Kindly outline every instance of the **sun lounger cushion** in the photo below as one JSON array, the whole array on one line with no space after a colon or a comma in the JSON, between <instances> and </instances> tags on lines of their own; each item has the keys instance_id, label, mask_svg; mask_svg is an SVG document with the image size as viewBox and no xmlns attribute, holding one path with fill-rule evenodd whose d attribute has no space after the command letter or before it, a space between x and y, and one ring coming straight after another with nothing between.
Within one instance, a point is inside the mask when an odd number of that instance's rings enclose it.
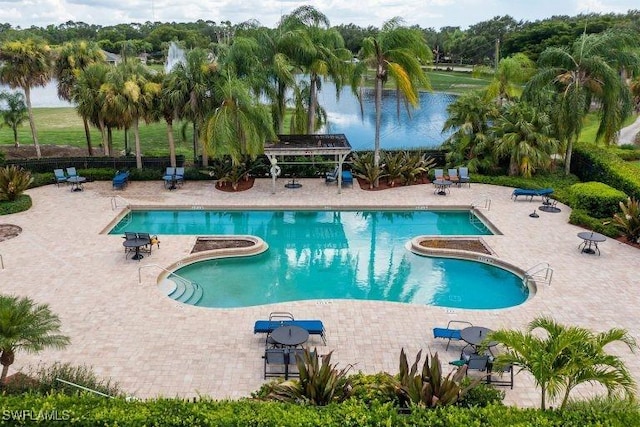
<instances>
[{"instance_id":1,"label":"sun lounger cushion","mask_svg":"<svg viewBox=\"0 0 640 427\"><path fill-rule=\"evenodd\" d=\"M282 326L298 326L308 331L310 335L320 335L326 344L325 331L322 321L318 320L271 320L273 321L265 320L259 320L255 322L254 329L254 333L270 333Z\"/></svg>"},{"instance_id":2,"label":"sun lounger cushion","mask_svg":"<svg viewBox=\"0 0 640 427\"><path fill-rule=\"evenodd\" d=\"M129 173L130 172L127 171L123 172L118 172L112 181L113 187L115 189L121 189L125 187L128 182Z\"/></svg>"},{"instance_id":3,"label":"sun lounger cushion","mask_svg":"<svg viewBox=\"0 0 640 427\"><path fill-rule=\"evenodd\" d=\"M461 339L460 330L456 329L438 328L433 328L433 330L434 338L438 338L449 339L459 340Z\"/></svg>"},{"instance_id":4,"label":"sun lounger cushion","mask_svg":"<svg viewBox=\"0 0 640 427\"><path fill-rule=\"evenodd\" d=\"M515 200L520 196L528 197L532 200L534 196L539 196L543 197L552 194L554 190L552 188L538 189L522 189L516 188L513 192L511 198Z\"/></svg>"}]
</instances>

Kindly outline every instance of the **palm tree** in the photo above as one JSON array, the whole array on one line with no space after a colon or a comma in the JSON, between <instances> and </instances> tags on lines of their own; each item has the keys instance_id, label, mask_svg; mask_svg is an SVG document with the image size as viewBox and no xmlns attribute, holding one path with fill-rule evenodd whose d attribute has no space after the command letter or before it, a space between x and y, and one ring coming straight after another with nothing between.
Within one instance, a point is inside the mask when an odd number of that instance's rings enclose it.
<instances>
[{"instance_id":1,"label":"palm tree","mask_svg":"<svg viewBox=\"0 0 640 427\"><path fill-rule=\"evenodd\" d=\"M58 81L57 91L60 98L69 101L76 101L75 93L78 79L80 73L93 63L104 62L105 58L104 54L97 43L82 40L65 43L58 52L54 65L54 73ZM89 125L87 116L82 115L89 156L93 155Z\"/></svg>"},{"instance_id":2,"label":"palm tree","mask_svg":"<svg viewBox=\"0 0 640 427\"><path fill-rule=\"evenodd\" d=\"M14 363L16 351L22 350L29 352L37 352L49 347L56 349L61 349L67 346L71 340L66 336L59 334L61 323L57 315L52 313L47 304L35 304L30 298L0 295L0 364L2 364L2 372L0 376L0 387L4 384L8 371L9 366Z\"/></svg>"},{"instance_id":3,"label":"palm tree","mask_svg":"<svg viewBox=\"0 0 640 427\"><path fill-rule=\"evenodd\" d=\"M613 329L607 332L595 334L585 328L564 326L547 317L538 317L529 323L526 332L514 330L500 330L491 333L486 339L502 344L506 350L495 358L494 363L498 367L512 364L528 372L532 375L537 386L541 387L541 409L546 410L547 398L553 400L564 390L563 407L566 402L570 391L579 384L587 382L603 384L611 394L621 389L627 396L633 396L635 385L629 372L618 357L609 355L605 352L604 347L611 342L619 341L625 344L633 351L637 345L625 330ZM539 334L537 330L543 330L544 334Z\"/></svg>"},{"instance_id":4,"label":"palm tree","mask_svg":"<svg viewBox=\"0 0 640 427\"><path fill-rule=\"evenodd\" d=\"M490 169L496 163L494 159L493 141L489 125L499 117L499 109L493 100L489 101L479 92L469 92L460 96L451 104L447 107L448 117L443 128L443 132L454 129L456 130L442 145L447 149L447 162L452 165L466 164L471 172Z\"/></svg>"},{"instance_id":5,"label":"palm tree","mask_svg":"<svg viewBox=\"0 0 640 427\"><path fill-rule=\"evenodd\" d=\"M640 53L629 48L637 47L637 37L621 32L611 30L598 34L584 34L569 48L550 47L541 53L538 63L539 69L536 75L526 84L524 95L530 100L534 100L541 91L550 90L558 94L559 114L557 118L559 131L559 140L566 142L565 163L565 173L570 174L571 157L573 145L579 136L586 116L592 106L596 104L600 117L597 138L608 143L613 139L625 117L630 113L632 106L632 99L629 88L621 76L623 71L636 72L640 66Z\"/></svg>"},{"instance_id":6,"label":"palm tree","mask_svg":"<svg viewBox=\"0 0 640 427\"><path fill-rule=\"evenodd\" d=\"M543 111L536 109L524 102L519 102L508 105L501 116L495 121L494 128L495 138L494 149L498 157L505 156L509 157L509 176L520 174L528 179L537 168L548 168L551 163L551 155L557 153L559 144L557 140L551 136L554 130L551 120Z\"/></svg>"},{"instance_id":7,"label":"palm tree","mask_svg":"<svg viewBox=\"0 0 640 427\"><path fill-rule=\"evenodd\" d=\"M524 53L519 53L512 56L501 59L496 70L492 73L494 78L486 89L486 95L489 100L499 99L499 105L502 105L503 101L511 101L520 97L522 93L524 84L532 77L535 72L535 64Z\"/></svg>"},{"instance_id":8,"label":"palm tree","mask_svg":"<svg viewBox=\"0 0 640 427\"><path fill-rule=\"evenodd\" d=\"M42 158L31 103L31 87L45 86L51 79L51 71L53 58L50 47L46 43L32 39L14 41L6 41L0 45L0 83L6 84L13 89L20 88L24 91L30 126L37 157Z\"/></svg>"},{"instance_id":9,"label":"palm tree","mask_svg":"<svg viewBox=\"0 0 640 427\"><path fill-rule=\"evenodd\" d=\"M4 100L7 105L7 109L0 111L4 124L11 127L14 137L14 143L15 147L19 147L18 132L18 127L28 118L26 106L24 100L24 95L19 92L8 93L3 91L4 92L0 92L0 100Z\"/></svg>"},{"instance_id":10,"label":"palm tree","mask_svg":"<svg viewBox=\"0 0 640 427\"><path fill-rule=\"evenodd\" d=\"M203 148L214 157L230 156L234 165L238 166L246 156L254 158L263 152L265 140L274 140L275 136L268 110L257 102L256 98L251 95L251 91L243 81L230 75L216 87L215 99L221 99L220 103L206 120L202 136Z\"/></svg>"},{"instance_id":11,"label":"palm tree","mask_svg":"<svg viewBox=\"0 0 640 427\"><path fill-rule=\"evenodd\" d=\"M104 93L101 91L102 85L106 83L106 79L108 74L111 70L110 66L102 63L95 63L90 65L81 71L77 79L74 94L74 99L78 113L84 118L87 118L92 124L100 129L104 154L108 156L113 154L112 146L112 142L107 135L107 123L103 108L106 105L104 101Z\"/></svg>"},{"instance_id":12,"label":"palm tree","mask_svg":"<svg viewBox=\"0 0 640 427\"><path fill-rule=\"evenodd\" d=\"M414 107L419 104L418 89L422 87L430 88L430 83L421 65L431 60L431 52L427 45L421 32L416 29L403 26L401 18L393 18L384 24L381 32L375 37L368 37L363 40L360 56L364 63L375 70L375 107L376 111L374 153L374 167L379 167L380 161L380 134L382 103L382 92L386 83L390 78L395 84L398 95L402 95L408 104Z\"/></svg>"},{"instance_id":13,"label":"palm tree","mask_svg":"<svg viewBox=\"0 0 640 427\"><path fill-rule=\"evenodd\" d=\"M307 133L312 134L317 130L317 123L318 93L321 89L321 77L330 77L336 85L336 95L338 96L345 81L350 75L352 53L344 47L344 41L336 28L330 28L330 23L327 17L312 6L305 5L297 8L293 12L282 19L279 29L284 32L281 37L281 49L292 61L303 69L309 75L309 92Z\"/></svg>"}]
</instances>

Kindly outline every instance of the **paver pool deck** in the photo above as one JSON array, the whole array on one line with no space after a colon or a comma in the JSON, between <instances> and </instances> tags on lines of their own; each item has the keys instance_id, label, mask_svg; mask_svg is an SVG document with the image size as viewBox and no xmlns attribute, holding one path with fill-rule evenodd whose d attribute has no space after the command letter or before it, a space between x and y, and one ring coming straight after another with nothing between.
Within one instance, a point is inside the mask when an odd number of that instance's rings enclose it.
<instances>
[{"instance_id":1,"label":"paver pool deck","mask_svg":"<svg viewBox=\"0 0 640 427\"><path fill-rule=\"evenodd\" d=\"M566 325L579 325L599 332L615 327L627 328L637 340L640 330L637 314L640 303L640 267L638 250L610 239L600 244L601 256L580 253L579 227L568 224L570 209L560 203L561 213L539 212L539 219L528 216L542 201L510 200L511 188L478 184L452 189L448 196L435 195L431 184L373 192L348 187L338 194L335 186L327 185L320 179L301 179L302 189L284 189L285 180L279 179L276 194L271 193L271 180L257 180L253 189L235 194L216 190L212 181L201 182L189 181L177 191L164 190L162 182L133 182L123 191L113 191L110 182L88 182L83 192L71 192L68 187L51 185L27 191L33 199L33 207L25 212L0 217L0 223L19 225L23 230L19 236L0 243L0 252L5 268L0 271L0 293L32 297L36 302L47 303L61 317L64 333L70 336L72 344L61 351L48 350L34 355L19 352L9 374L28 366L59 361L91 366L98 375L118 383L127 393L142 398L161 396L232 398L246 397L262 385L264 336L253 334L254 320L266 318L271 311L290 311L298 318L321 318L327 330L327 346L316 336L308 342L322 351L334 350L333 360L341 365L354 364L355 371L396 373L401 347L413 358L418 349L439 353L447 372L447 362L457 358L462 345L454 341L445 353L446 341L433 339L432 327L445 326L449 320L463 320L491 328L522 328L536 316L547 315ZM286 208L293 207L345 208L374 207L428 208L432 206L481 204L486 199L491 201L490 209L481 211L503 234L482 237L499 258L526 270L545 261L553 268L552 284L539 286L535 295L522 305L510 309L479 311L383 302L339 300L305 301L235 309L208 309L179 304L160 293L155 283L161 269L147 265L166 267L188 255L197 236L160 236L161 246L139 262L125 259L121 236L104 234L105 229L127 204L191 208L210 207ZM506 389L505 403L521 406L539 406L540 392L526 373L518 373L513 390ZM640 359L623 346L615 344L607 349L622 356L636 379L640 381ZM597 390L584 386L575 395L588 395ZM114 194L119 205L113 208Z\"/></svg>"}]
</instances>

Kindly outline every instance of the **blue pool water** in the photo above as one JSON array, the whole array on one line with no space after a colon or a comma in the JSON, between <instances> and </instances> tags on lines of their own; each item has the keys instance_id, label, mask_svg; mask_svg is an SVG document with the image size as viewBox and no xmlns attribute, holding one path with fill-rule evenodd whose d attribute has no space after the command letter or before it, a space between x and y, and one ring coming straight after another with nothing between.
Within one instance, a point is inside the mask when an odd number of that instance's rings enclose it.
<instances>
[{"instance_id":1,"label":"blue pool water","mask_svg":"<svg viewBox=\"0 0 640 427\"><path fill-rule=\"evenodd\" d=\"M448 115L446 107L456 99L455 95L442 93L420 92L419 97L419 107L408 111L402 104L398 115L395 90L385 90L383 94L380 142L382 150L412 149L430 149L439 147L452 132L441 132ZM319 95L319 101L327 113L327 123L321 132L344 134L355 151L374 150L375 124L375 107L374 90L364 89L362 99L362 110L358 100L351 92L350 88L343 89L338 100L335 96L335 86L331 83L323 83L323 88Z\"/></svg>"},{"instance_id":2,"label":"blue pool water","mask_svg":"<svg viewBox=\"0 0 640 427\"><path fill-rule=\"evenodd\" d=\"M471 261L417 256L404 247L414 236L429 234L452 235L487 235L492 233L485 227L471 224L468 211L220 211L185 210L181 211L134 211L112 230L111 234L133 231L164 235L171 234L246 234L258 236L267 242L270 250L257 256L201 261L181 268L175 273L201 285L205 293L197 305L209 307L242 307L290 301L316 299L348 299L379 300L459 308L490 309L510 307L523 303L528 298L528 290L517 275L494 266Z\"/></svg>"}]
</instances>

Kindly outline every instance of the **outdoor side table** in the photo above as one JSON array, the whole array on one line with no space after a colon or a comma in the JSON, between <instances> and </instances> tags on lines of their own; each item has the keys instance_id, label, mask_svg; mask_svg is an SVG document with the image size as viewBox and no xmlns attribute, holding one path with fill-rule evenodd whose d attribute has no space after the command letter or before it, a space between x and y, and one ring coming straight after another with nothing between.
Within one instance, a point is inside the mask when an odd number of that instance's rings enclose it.
<instances>
[{"instance_id":1,"label":"outdoor side table","mask_svg":"<svg viewBox=\"0 0 640 427\"><path fill-rule=\"evenodd\" d=\"M598 253L596 254L600 255L600 251L597 244L606 241L606 236L598 233L592 232L581 232L576 235L584 241L578 246L582 253L593 254Z\"/></svg>"}]
</instances>

